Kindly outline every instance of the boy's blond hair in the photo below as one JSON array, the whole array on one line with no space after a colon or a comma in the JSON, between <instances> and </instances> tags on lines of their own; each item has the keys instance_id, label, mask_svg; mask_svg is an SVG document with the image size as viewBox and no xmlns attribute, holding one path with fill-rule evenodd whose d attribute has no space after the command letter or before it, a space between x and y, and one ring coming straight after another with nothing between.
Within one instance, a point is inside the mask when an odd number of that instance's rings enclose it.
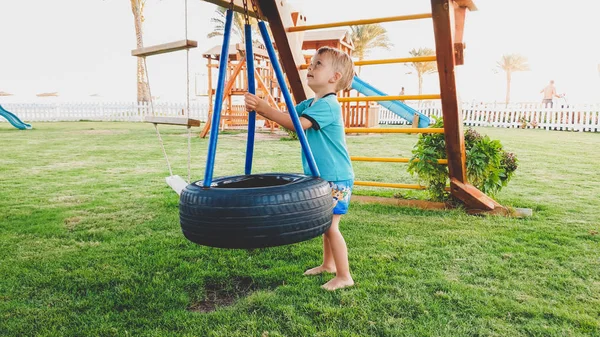
<instances>
[{"instance_id":1,"label":"boy's blond hair","mask_svg":"<svg viewBox=\"0 0 600 337\"><path fill-rule=\"evenodd\" d=\"M342 75L335 88L337 92L344 89L350 88L354 74L354 64L351 58L347 53L335 48L325 46L318 49L315 55L329 55L331 59L333 70L340 73Z\"/></svg>"}]
</instances>

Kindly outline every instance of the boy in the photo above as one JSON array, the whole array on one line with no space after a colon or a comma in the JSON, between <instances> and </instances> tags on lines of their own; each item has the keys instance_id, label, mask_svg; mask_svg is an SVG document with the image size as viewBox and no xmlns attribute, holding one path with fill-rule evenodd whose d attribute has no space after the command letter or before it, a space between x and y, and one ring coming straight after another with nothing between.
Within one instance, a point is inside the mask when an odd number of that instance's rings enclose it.
<instances>
[{"instance_id":1,"label":"boy","mask_svg":"<svg viewBox=\"0 0 600 337\"><path fill-rule=\"evenodd\" d=\"M323 265L305 271L304 275L316 275L324 272L335 273L335 277L321 287L330 291L354 285L349 269L347 247L339 228L341 216L347 212L354 180L354 175L345 140L345 134L340 105L337 101L337 92L350 86L354 75L354 65L349 55L337 49L322 46L314 55L308 68L307 84L315 92L315 97L304 101L296 106L301 126L305 130L306 136L322 178L328 181L331 187L335 205L331 227L323 235ZM268 103L249 93L245 93L246 111L255 111L262 116L275 122L290 130L295 130L289 114L270 107ZM302 154L302 160L305 174L311 174L306 159Z\"/></svg>"}]
</instances>

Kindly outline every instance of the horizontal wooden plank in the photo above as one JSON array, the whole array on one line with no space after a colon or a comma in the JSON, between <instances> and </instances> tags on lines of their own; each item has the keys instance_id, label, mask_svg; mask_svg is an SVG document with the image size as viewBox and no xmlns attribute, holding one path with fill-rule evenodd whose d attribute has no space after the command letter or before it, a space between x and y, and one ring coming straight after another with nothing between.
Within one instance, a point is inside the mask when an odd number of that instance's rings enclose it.
<instances>
[{"instance_id":1,"label":"horizontal wooden plank","mask_svg":"<svg viewBox=\"0 0 600 337\"><path fill-rule=\"evenodd\" d=\"M157 45L146 47L136 49L131 51L132 56L142 57L160 54L172 52L186 49L197 48L197 41L191 40L181 40L178 41Z\"/></svg>"},{"instance_id":2,"label":"horizontal wooden plank","mask_svg":"<svg viewBox=\"0 0 600 337\"><path fill-rule=\"evenodd\" d=\"M230 6L230 1L228 0L203 0L206 2L212 3L221 7L227 8L227 10ZM234 11L240 13L244 13L243 1L241 0L234 0ZM257 18L257 16L254 12L250 2L248 0L248 14L252 17ZM260 9L259 7L259 11L260 13Z\"/></svg>"},{"instance_id":3,"label":"horizontal wooden plank","mask_svg":"<svg viewBox=\"0 0 600 337\"><path fill-rule=\"evenodd\" d=\"M200 121L195 119L191 119L183 117L168 117L150 116L146 116L144 121L150 123L159 124L178 125L187 126L191 126L200 127Z\"/></svg>"}]
</instances>

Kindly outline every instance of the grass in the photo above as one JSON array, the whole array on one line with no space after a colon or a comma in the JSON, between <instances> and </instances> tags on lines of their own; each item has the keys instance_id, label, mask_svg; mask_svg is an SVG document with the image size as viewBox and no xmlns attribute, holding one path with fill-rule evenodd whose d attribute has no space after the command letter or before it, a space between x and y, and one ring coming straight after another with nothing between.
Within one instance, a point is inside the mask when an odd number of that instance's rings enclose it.
<instances>
[{"instance_id":1,"label":"grass","mask_svg":"<svg viewBox=\"0 0 600 337\"><path fill-rule=\"evenodd\" d=\"M0 336L482 336L600 336L600 209L598 134L533 130L478 128L480 132L500 141L520 158L516 178L496 197L504 205L533 208L534 216L526 219L466 216L462 211L431 211L370 204L352 203L350 212L342 221L356 287L330 293L318 287L332 276L303 277L301 272L321 262L320 239L284 247L254 250L224 250L192 245L180 233L176 195L165 185L166 166L152 126L145 124L75 122L71 123L36 123L32 131L19 131L1 122L0 126ZM300 172L299 143L262 135L256 145L255 172ZM349 151L354 155L409 156L417 135L348 136ZM245 135L229 132L220 135L214 176L243 173ZM355 163L357 179L414 182L402 164ZM187 143L184 128L160 127L175 173L186 177ZM192 138L192 172L197 181L203 177L208 139ZM357 187L356 194L391 195L396 191ZM422 192L402 192L409 197L423 198Z\"/></svg>"}]
</instances>

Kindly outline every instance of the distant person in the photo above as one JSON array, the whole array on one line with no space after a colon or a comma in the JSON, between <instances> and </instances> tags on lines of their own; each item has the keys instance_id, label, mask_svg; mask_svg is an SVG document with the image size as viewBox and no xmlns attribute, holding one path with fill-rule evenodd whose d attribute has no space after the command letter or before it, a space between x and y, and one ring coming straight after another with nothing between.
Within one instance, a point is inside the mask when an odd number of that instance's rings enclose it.
<instances>
[{"instance_id":1,"label":"distant person","mask_svg":"<svg viewBox=\"0 0 600 337\"><path fill-rule=\"evenodd\" d=\"M405 88L403 87L401 87L401 90L399 94L401 96L405 95ZM404 102L404 100L401 100L399 101Z\"/></svg>"},{"instance_id":2,"label":"distant person","mask_svg":"<svg viewBox=\"0 0 600 337\"><path fill-rule=\"evenodd\" d=\"M553 106L553 99L554 97L561 98L562 96L557 94L556 89L554 85L554 80L551 80L548 85L541 90L540 93L543 93L543 98L542 103L544 107L548 107L552 108Z\"/></svg>"}]
</instances>

